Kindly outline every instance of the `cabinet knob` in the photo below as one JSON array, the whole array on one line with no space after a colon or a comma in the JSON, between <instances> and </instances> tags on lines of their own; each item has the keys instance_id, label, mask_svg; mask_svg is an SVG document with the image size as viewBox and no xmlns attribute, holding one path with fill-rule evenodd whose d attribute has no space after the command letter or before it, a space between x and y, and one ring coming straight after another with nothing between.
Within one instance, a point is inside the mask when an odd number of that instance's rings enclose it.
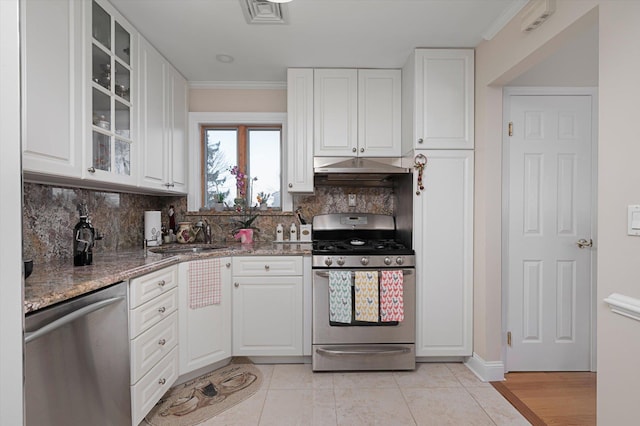
<instances>
[{"instance_id":1,"label":"cabinet knob","mask_svg":"<svg viewBox=\"0 0 640 426\"><path fill-rule=\"evenodd\" d=\"M159 313L163 313L167 310L166 309L163 305L163 307L160 307L158 310Z\"/></svg>"},{"instance_id":2,"label":"cabinet knob","mask_svg":"<svg viewBox=\"0 0 640 426\"><path fill-rule=\"evenodd\" d=\"M362 153L366 150L364 148L360 148L360 152Z\"/></svg>"},{"instance_id":3,"label":"cabinet knob","mask_svg":"<svg viewBox=\"0 0 640 426\"><path fill-rule=\"evenodd\" d=\"M228 262L224 265L228 268L232 265L230 264L232 263Z\"/></svg>"},{"instance_id":4,"label":"cabinet knob","mask_svg":"<svg viewBox=\"0 0 640 426\"><path fill-rule=\"evenodd\" d=\"M164 339L160 339L158 342L158 343L160 346L164 346L166 344L166 340Z\"/></svg>"},{"instance_id":5,"label":"cabinet knob","mask_svg":"<svg viewBox=\"0 0 640 426\"><path fill-rule=\"evenodd\" d=\"M158 384L163 385L166 383L166 379L165 378L161 378L158 382Z\"/></svg>"},{"instance_id":6,"label":"cabinet knob","mask_svg":"<svg viewBox=\"0 0 640 426\"><path fill-rule=\"evenodd\" d=\"M239 283L237 282L235 282L234 285L234 287L238 288L239 287Z\"/></svg>"},{"instance_id":7,"label":"cabinet knob","mask_svg":"<svg viewBox=\"0 0 640 426\"><path fill-rule=\"evenodd\" d=\"M419 138L418 141L419 144L422 144L424 142L423 138Z\"/></svg>"},{"instance_id":8,"label":"cabinet knob","mask_svg":"<svg viewBox=\"0 0 640 426\"><path fill-rule=\"evenodd\" d=\"M95 173L96 170L95 167L92 166L87 169L89 171L87 172L94 173Z\"/></svg>"},{"instance_id":9,"label":"cabinet knob","mask_svg":"<svg viewBox=\"0 0 640 426\"><path fill-rule=\"evenodd\" d=\"M165 283L166 284L165 280L162 280L157 283L159 285L157 286L164 287Z\"/></svg>"},{"instance_id":10,"label":"cabinet knob","mask_svg":"<svg viewBox=\"0 0 640 426\"><path fill-rule=\"evenodd\" d=\"M352 152L355 152L353 153L357 152L357 150L354 146L354 148L352 148Z\"/></svg>"},{"instance_id":11,"label":"cabinet knob","mask_svg":"<svg viewBox=\"0 0 640 426\"><path fill-rule=\"evenodd\" d=\"M270 270L270 266L269 265L265 265L264 268L267 272L268 271Z\"/></svg>"},{"instance_id":12,"label":"cabinet knob","mask_svg":"<svg viewBox=\"0 0 640 426\"><path fill-rule=\"evenodd\" d=\"M290 182L288 185L289 188L292 188L293 186L292 182L291 184Z\"/></svg>"}]
</instances>

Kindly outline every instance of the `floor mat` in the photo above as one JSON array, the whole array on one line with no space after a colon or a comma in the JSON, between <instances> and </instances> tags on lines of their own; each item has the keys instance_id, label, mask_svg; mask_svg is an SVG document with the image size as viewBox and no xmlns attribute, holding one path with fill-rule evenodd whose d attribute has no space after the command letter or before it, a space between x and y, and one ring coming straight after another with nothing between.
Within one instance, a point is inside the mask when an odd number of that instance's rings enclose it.
<instances>
[{"instance_id":1,"label":"floor mat","mask_svg":"<svg viewBox=\"0 0 640 426\"><path fill-rule=\"evenodd\" d=\"M245 358L236 360L224 367L202 375L192 380L169 389L162 398L145 418L146 424L154 426L191 426L200 424L253 395L260 388L262 381L262 376L259 370Z\"/></svg>"}]
</instances>

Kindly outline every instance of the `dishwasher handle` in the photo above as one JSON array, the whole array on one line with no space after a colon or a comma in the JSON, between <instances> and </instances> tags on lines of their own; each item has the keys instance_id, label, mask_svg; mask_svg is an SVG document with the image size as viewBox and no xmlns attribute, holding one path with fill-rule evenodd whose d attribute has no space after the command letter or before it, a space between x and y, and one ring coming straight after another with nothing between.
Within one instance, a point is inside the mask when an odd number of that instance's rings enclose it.
<instances>
[{"instance_id":1,"label":"dishwasher handle","mask_svg":"<svg viewBox=\"0 0 640 426\"><path fill-rule=\"evenodd\" d=\"M79 318L117 302L125 300L126 296L120 296L99 301L81 308L66 315L32 332L25 333L25 344L30 342L42 336L51 332L56 329L72 322Z\"/></svg>"}]
</instances>

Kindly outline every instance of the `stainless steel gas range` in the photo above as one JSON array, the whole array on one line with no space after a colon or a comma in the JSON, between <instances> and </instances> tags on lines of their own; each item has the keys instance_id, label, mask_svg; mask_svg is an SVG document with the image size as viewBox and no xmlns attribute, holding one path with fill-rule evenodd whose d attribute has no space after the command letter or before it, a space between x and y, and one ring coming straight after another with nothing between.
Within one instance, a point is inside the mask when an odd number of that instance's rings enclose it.
<instances>
[{"instance_id":1,"label":"stainless steel gas range","mask_svg":"<svg viewBox=\"0 0 640 426\"><path fill-rule=\"evenodd\" d=\"M397 240L393 215L357 214L329 214L315 216L313 220L312 282L313 298L312 366L314 371L364 370L415 370L415 252Z\"/></svg>"}]
</instances>

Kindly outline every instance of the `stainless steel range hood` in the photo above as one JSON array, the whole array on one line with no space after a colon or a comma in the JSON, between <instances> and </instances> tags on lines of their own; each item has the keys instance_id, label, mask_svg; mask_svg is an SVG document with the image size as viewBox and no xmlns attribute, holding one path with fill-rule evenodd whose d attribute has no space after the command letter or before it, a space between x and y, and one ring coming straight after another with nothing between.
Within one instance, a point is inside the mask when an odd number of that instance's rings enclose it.
<instances>
[{"instance_id":1,"label":"stainless steel range hood","mask_svg":"<svg viewBox=\"0 0 640 426\"><path fill-rule=\"evenodd\" d=\"M346 186L369 187L392 187L395 178L401 175L406 175L411 173L411 168L403 167L403 159L382 157L378 158L356 158L334 157L314 157L314 184L317 186Z\"/></svg>"},{"instance_id":2,"label":"stainless steel range hood","mask_svg":"<svg viewBox=\"0 0 640 426\"><path fill-rule=\"evenodd\" d=\"M314 174L383 174L387 175L392 174L403 174L410 173L412 169L402 166L402 158L375 157L363 158L327 157L314 157Z\"/></svg>"}]
</instances>

